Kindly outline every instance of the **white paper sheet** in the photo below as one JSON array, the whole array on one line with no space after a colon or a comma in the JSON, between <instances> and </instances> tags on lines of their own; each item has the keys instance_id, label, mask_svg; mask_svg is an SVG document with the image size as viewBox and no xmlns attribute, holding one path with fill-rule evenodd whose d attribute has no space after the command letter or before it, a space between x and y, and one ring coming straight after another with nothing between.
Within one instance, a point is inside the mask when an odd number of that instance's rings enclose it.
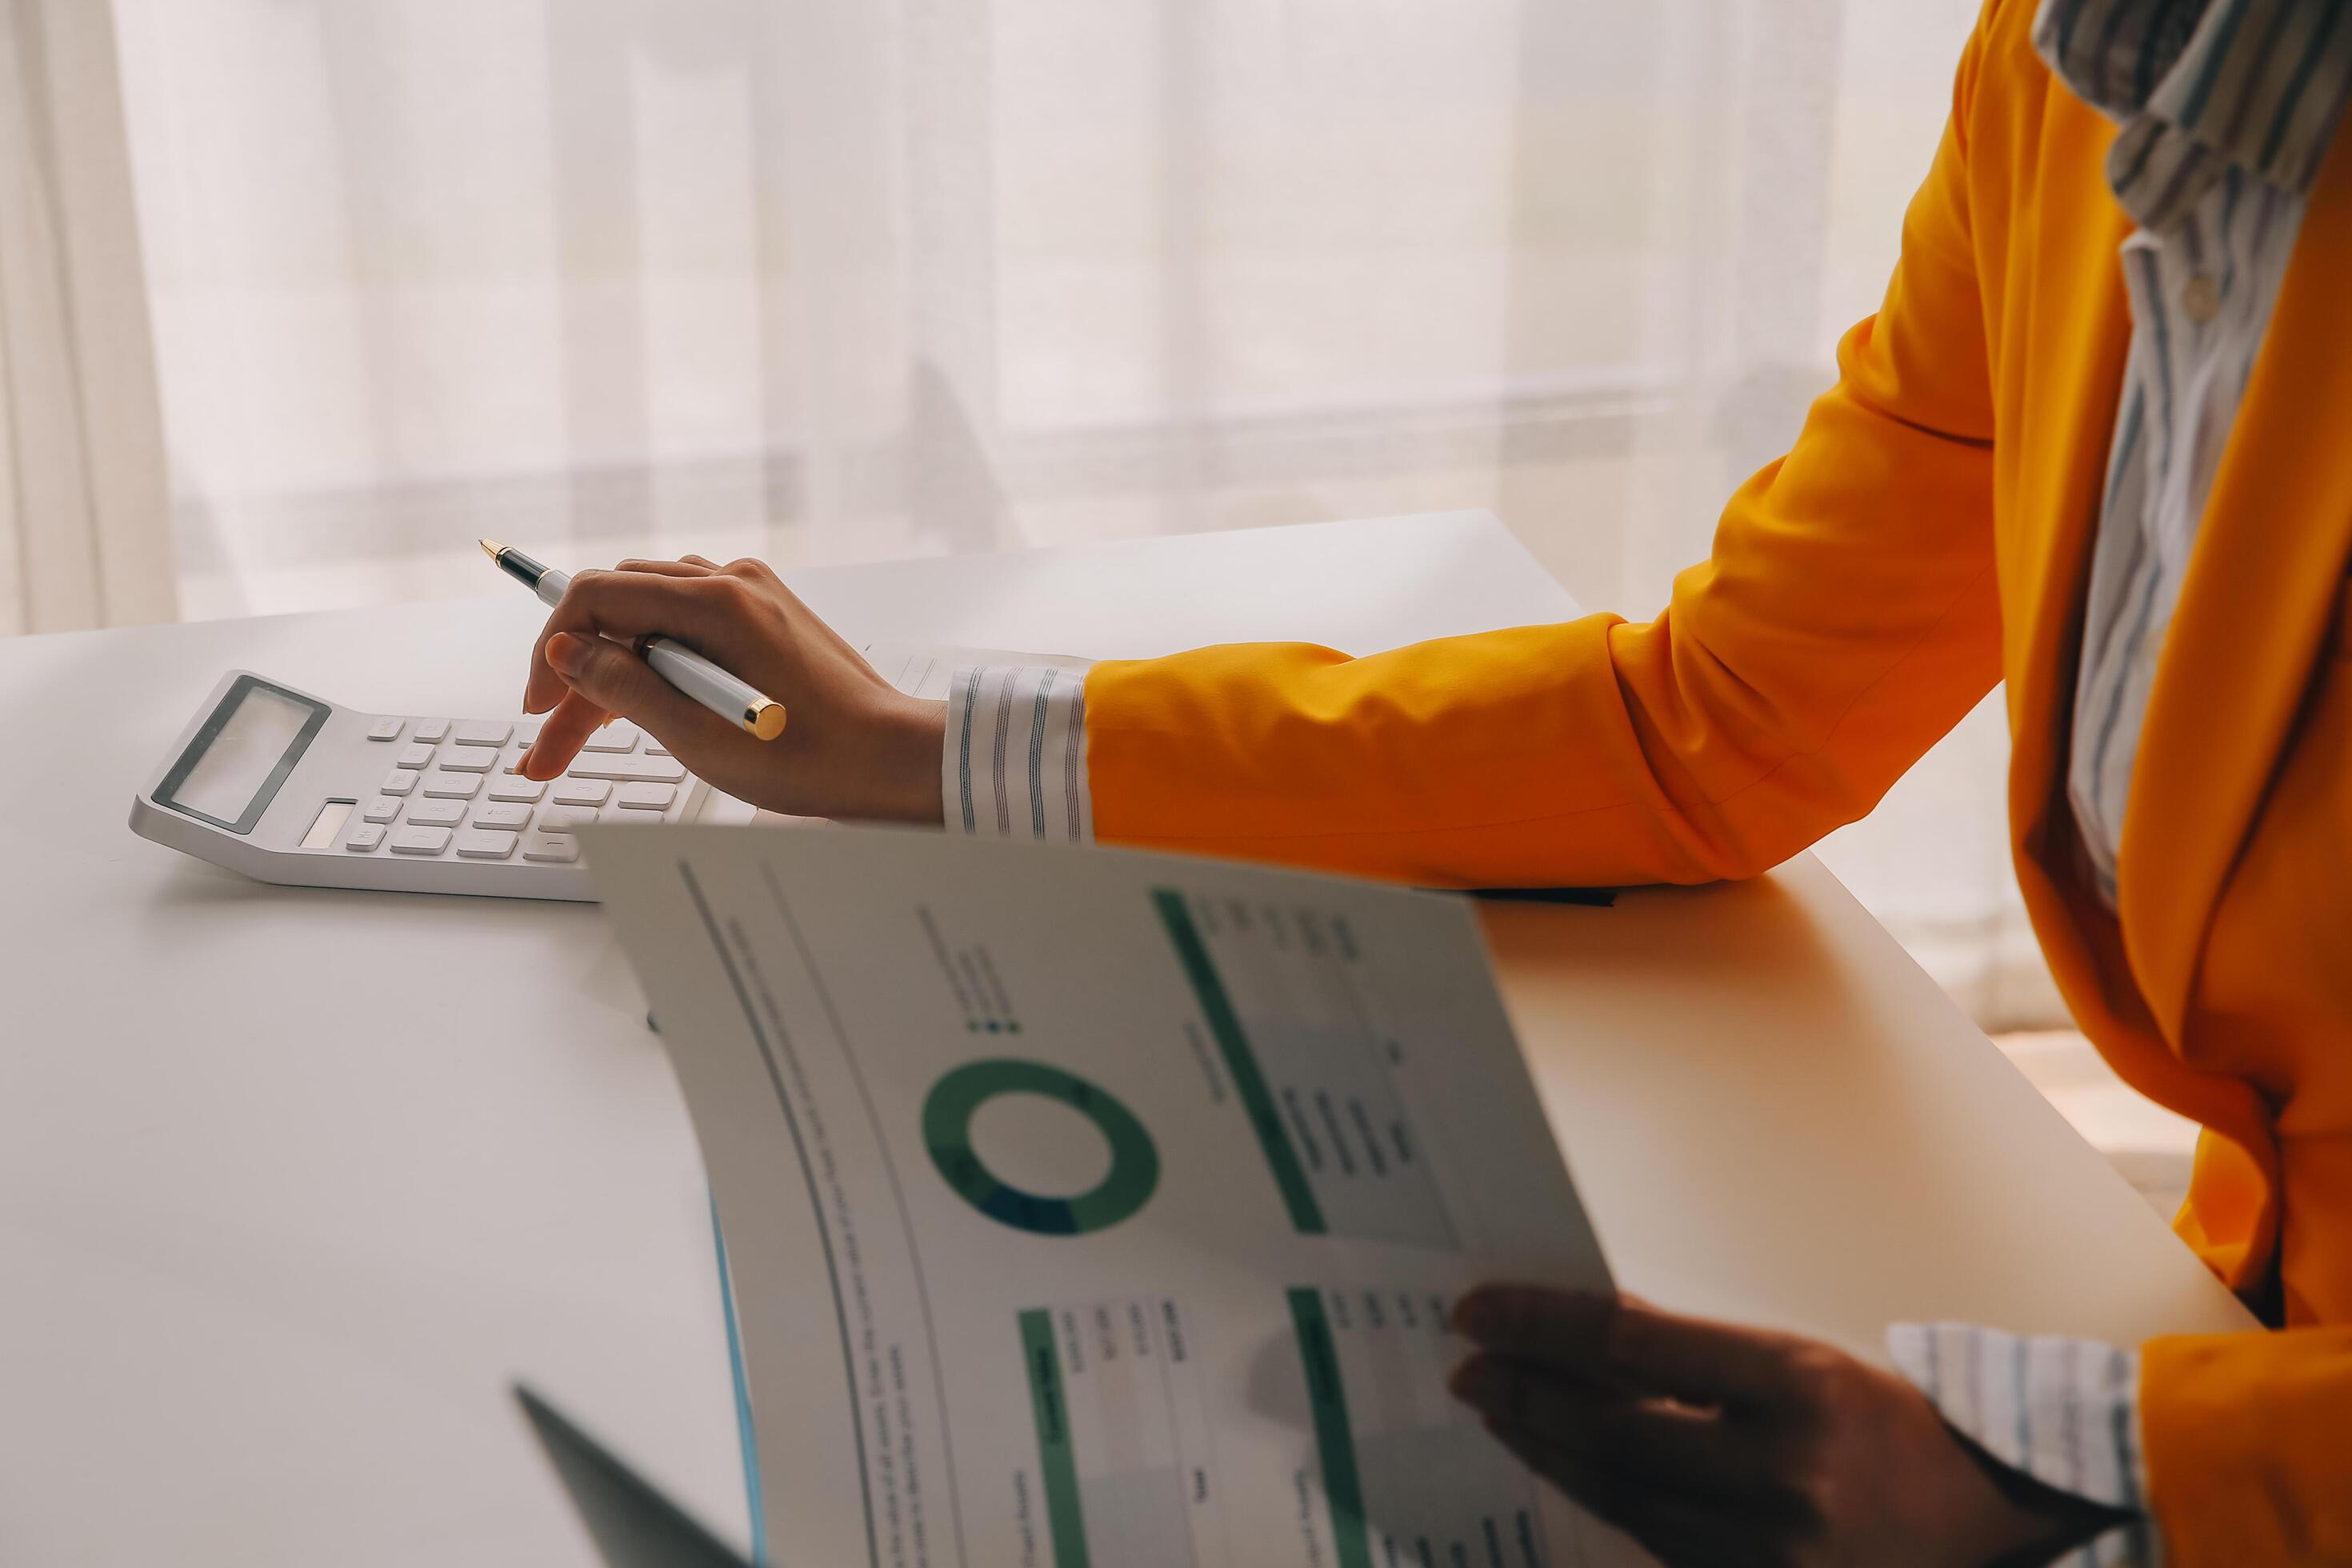
<instances>
[{"instance_id":1,"label":"white paper sheet","mask_svg":"<svg viewBox=\"0 0 2352 1568\"><path fill-rule=\"evenodd\" d=\"M646 990L700 1138L727 1237L751 1382L762 1499L779 1563L1243 1568L1438 1562L1573 1564L1632 1560L1630 1550L1522 1469L1443 1388L1464 1347L1444 1326L1450 1300L1483 1278L1601 1286L1608 1276L1512 1037L1469 906L1455 898L1182 858L889 829L592 828L592 874Z\"/></svg>"}]
</instances>

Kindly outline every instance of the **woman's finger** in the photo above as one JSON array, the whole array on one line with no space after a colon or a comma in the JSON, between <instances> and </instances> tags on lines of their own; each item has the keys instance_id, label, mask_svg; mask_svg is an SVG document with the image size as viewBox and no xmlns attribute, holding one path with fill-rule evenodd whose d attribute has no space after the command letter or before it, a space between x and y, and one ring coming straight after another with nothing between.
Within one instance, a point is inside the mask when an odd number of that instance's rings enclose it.
<instances>
[{"instance_id":1,"label":"woman's finger","mask_svg":"<svg viewBox=\"0 0 2352 1568\"><path fill-rule=\"evenodd\" d=\"M567 692L548 714L531 745L520 755L518 771L526 778L543 781L560 776L591 735L611 719L611 714L583 695Z\"/></svg>"},{"instance_id":2,"label":"woman's finger","mask_svg":"<svg viewBox=\"0 0 2352 1568\"><path fill-rule=\"evenodd\" d=\"M1634 1299L1612 1294L1566 1291L1538 1287L1503 1285L1478 1288L1457 1303L1454 1321L1458 1331L1487 1351L1549 1366L1588 1382L1663 1394L1694 1405L1773 1403L1785 1396L1792 1385L1791 1342L1784 1336L1664 1312Z\"/></svg>"},{"instance_id":3,"label":"woman's finger","mask_svg":"<svg viewBox=\"0 0 2352 1568\"><path fill-rule=\"evenodd\" d=\"M1763 1521L1738 1509L1692 1497L1674 1488L1633 1478L1518 1427L1490 1420L1486 1429L1527 1466L1590 1511L1631 1536L1670 1568L1686 1564L1722 1565L1769 1561L1769 1533Z\"/></svg>"},{"instance_id":4,"label":"woman's finger","mask_svg":"<svg viewBox=\"0 0 2352 1568\"><path fill-rule=\"evenodd\" d=\"M682 743L725 742L734 727L667 683L630 647L601 637L559 632L550 642L548 656L571 689L544 723L523 764L524 776L549 780L564 772L590 736L612 715L624 713L675 750Z\"/></svg>"},{"instance_id":5,"label":"woman's finger","mask_svg":"<svg viewBox=\"0 0 2352 1568\"><path fill-rule=\"evenodd\" d=\"M722 639L730 629L726 621L740 617L741 585L722 574L676 576L647 572L583 571L575 576L540 632L533 647L525 696L525 711L541 712L551 708L570 687L548 663L545 652L549 638L562 634L591 634L630 643L649 635L668 635L708 650L714 633Z\"/></svg>"},{"instance_id":6,"label":"woman's finger","mask_svg":"<svg viewBox=\"0 0 2352 1568\"><path fill-rule=\"evenodd\" d=\"M613 570L622 572L638 572L674 577L697 577L709 574L715 569L698 558L687 557L677 560L634 558L620 561Z\"/></svg>"},{"instance_id":7,"label":"woman's finger","mask_svg":"<svg viewBox=\"0 0 2352 1568\"><path fill-rule=\"evenodd\" d=\"M1769 1456L1761 1446L1766 1439L1718 1415L1655 1399L1634 1398L1583 1383L1535 1363L1483 1353L1463 1363L1450 1380L1454 1392L1488 1420L1498 1422L1583 1459L1696 1494L1759 1500L1771 1490Z\"/></svg>"}]
</instances>

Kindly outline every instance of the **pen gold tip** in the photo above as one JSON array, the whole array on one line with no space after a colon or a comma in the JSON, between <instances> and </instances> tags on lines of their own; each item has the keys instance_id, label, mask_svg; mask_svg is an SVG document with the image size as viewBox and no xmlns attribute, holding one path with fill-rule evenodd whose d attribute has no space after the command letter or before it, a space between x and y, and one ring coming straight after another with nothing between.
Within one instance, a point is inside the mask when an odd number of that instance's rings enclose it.
<instances>
[{"instance_id":1,"label":"pen gold tip","mask_svg":"<svg viewBox=\"0 0 2352 1568\"><path fill-rule=\"evenodd\" d=\"M500 557L506 547L497 542L484 538L478 539L478 542L486 554L495 562Z\"/></svg>"}]
</instances>

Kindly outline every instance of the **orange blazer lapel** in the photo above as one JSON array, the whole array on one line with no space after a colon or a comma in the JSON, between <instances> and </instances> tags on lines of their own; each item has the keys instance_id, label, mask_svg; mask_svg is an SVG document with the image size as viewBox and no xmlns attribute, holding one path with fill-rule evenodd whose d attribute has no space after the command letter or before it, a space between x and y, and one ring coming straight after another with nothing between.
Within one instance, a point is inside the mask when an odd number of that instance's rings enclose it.
<instances>
[{"instance_id":1,"label":"orange blazer lapel","mask_svg":"<svg viewBox=\"0 0 2352 1568\"><path fill-rule=\"evenodd\" d=\"M1998 437L2006 674L2012 729L2010 807L2021 891L2062 991L2113 1066L2134 1087L2256 1152L2267 1149L2263 1109L2246 1084L2191 1070L2172 1054L2111 915L2090 890L2066 797L2064 778L2092 542L2102 505L2131 326L2118 250L2132 226L2105 184L2104 163L2113 128L2053 83L2032 167L2011 188L1985 192L1985 209L2009 215L2017 234L1988 237L2001 260L1986 270L2007 280L1997 342L2001 434Z\"/></svg>"},{"instance_id":2,"label":"orange blazer lapel","mask_svg":"<svg viewBox=\"0 0 2352 1568\"><path fill-rule=\"evenodd\" d=\"M2021 891L2062 986L2078 1013L2104 1003L2121 1017L2135 1014L2124 998L2102 996L2092 982L2108 960L2089 940L2105 910L2080 903L2074 835L2063 788L2085 585L2132 329L2117 253L2132 226L2106 184L2104 163L2114 131L2106 121L2053 82L2048 89L2034 167L2015 176L2016 188L1987 194L1987 209L2008 214L2016 232L1992 240L2006 258L1997 370L2004 658L2013 747L2009 801Z\"/></svg>"},{"instance_id":3,"label":"orange blazer lapel","mask_svg":"<svg viewBox=\"0 0 2352 1568\"><path fill-rule=\"evenodd\" d=\"M2118 870L2119 909L2126 944L2149 1005L2168 1038L2178 1041L2207 927L2302 703L2352 551L2352 137L2339 132L2311 195L2300 237L2209 501L2158 666L2128 798Z\"/></svg>"}]
</instances>

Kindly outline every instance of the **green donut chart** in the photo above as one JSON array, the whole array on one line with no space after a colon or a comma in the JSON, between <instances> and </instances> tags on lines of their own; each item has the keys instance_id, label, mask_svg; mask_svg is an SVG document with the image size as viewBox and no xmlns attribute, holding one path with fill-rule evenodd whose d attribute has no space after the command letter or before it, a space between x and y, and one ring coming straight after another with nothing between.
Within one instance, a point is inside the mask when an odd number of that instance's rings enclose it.
<instances>
[{"instance_id":1,"label":"green donut chart","mask_svg":"<svg viewBox=\"0 0 2352 1568\"><path fill-rule=\"evenodd\" d=\"M1074 1236L1100 1231L1119 1224L1141 1209L1156 1189L1160 1167L1155 1146L1144 1125L1119 1101L1097 1087L1059 1068L1019 1058L992 1058L966 1063L942 1077L927 1096L922 1113L922 1135L936 1166L950 1186L981 1213L1007 1226L1040 1235ZM987 1167L971 1145L971 1131L975 1113L989 1100L1006 1094L1034 1094L1068 1106L1091 1121L1110 1144L1111 1167L1102 1180L1087 1192L1065 1198L1031 1194L1004 1182Z\"/></svg>"}]
</instances>

